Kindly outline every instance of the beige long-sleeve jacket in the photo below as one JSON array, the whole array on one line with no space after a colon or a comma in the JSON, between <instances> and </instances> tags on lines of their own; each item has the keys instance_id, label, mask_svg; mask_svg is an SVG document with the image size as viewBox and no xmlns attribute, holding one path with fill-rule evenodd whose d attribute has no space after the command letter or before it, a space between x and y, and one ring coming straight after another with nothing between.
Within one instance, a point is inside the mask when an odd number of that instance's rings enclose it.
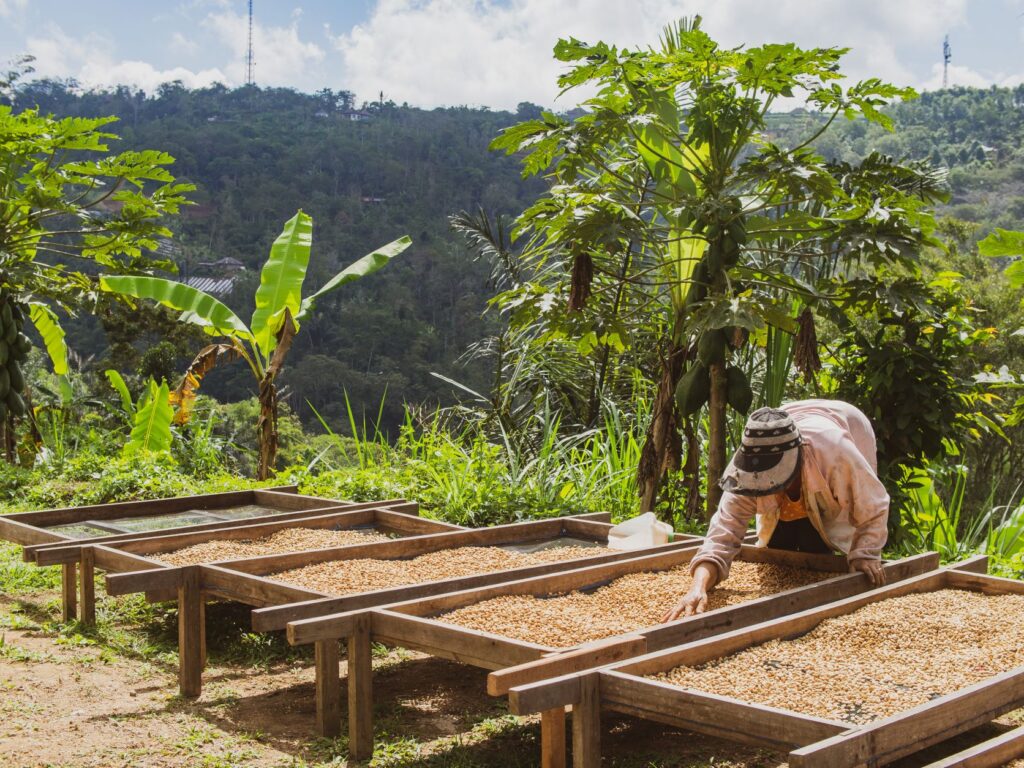
<instances>
[{"instance_id":1,"label":"beige long-sleeve jacket","mask_svg":"<svg viewBox=\"0 0 1024 768\"><path fill-rule=\"evenodd\" d=\"M810 522L826 542L846 555L851 566L858 560L879 559L887 538L889 496L878 478L875 437L869 421L860 410L844 402L825 400L805 400L782 405L792 417L802 436L802 488ZM746 497L726 492L712 518L705 542L691 563L691 570L703 561L717 565L720 582L728 576L730 565L738 551L751 519L756 513L759 546L767 546L780 516L776 496Z\"/></svg>"}]
</instances>

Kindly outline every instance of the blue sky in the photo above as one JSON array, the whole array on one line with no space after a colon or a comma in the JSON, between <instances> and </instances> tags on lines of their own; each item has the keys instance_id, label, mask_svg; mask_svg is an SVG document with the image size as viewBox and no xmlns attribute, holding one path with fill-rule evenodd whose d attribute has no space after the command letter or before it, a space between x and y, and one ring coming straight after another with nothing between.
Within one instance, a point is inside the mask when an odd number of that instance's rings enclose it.
<instances>
[{"instance_id":1,"label":"blue sky","mask_svg":"<svg viewBox=\"0 0 1024 768\"><path fill-rule=\"evenodd\" d=\"M1024 83L1024 0L756 0L343 0L256 0L256 82L313 91L325 87L354 90L361 99L373 98L382 89L388 98L423 106L461 104L507 108L523 100L568 108L566 100L555 101L559 64L551 59L551 48L559 35L637 45L655 41L663 24L682 15L703 14L707 31L727 45L792 40L802 45L848 46L853 49L843 69L852 77L877 76L924 90L941 85L941 44L948 32L953 49L951 83L980 86ZM161 82L178 78L195 87L217 81L236 86L245 80L246 0L90 0L0 0L0 63L22 53L35 54L38 75L75 78L85 86L103 87L122 82L151 90Z\"/></svg>"}]
</instances>

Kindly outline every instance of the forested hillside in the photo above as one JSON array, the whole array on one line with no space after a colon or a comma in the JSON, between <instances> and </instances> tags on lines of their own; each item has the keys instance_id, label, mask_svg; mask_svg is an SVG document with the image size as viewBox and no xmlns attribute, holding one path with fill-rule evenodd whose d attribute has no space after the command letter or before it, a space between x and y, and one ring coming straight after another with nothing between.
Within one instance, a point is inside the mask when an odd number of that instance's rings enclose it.
<instances>
[{"instance_id":1,"label":"forested hillside","mask_svg":"<svg viewBox=\"0 0 1024 768\"><path fill-rule=\"evenodd\" d=\"M356 408L375 415L383 393L387 391L386 423L398 423L403 402L451 402L453 387L429 374L439 370L471 385L484 386L482 366L457 364L469 344L485 335L488 266L474 264L448 229L448 214L481 206L492 212L514 213L538 192L539 184L521 181L517 162L486 149L498 131L524 115L468 109L421 110L384 103L353 111L350 94L325 92L310 96L283 89L189 90L170 84L150 99L126 90L78 95L51 81L25 86L16 106L35 106L58 115L118 115L119 148L157 148L176 157L175 175L198 186L195 203L172 225L180 248L169 252L184 271L202 271L198 264L233 256L247 265L227 303L248 318L260 268L284 221L300 207L313 216L315 228L309 284L320 284L347 262L406 233L415 244L387 270L324 301L297 341L282 381L291 391L290 402L307 422L314 421L307 400L334 423L342 423L344 388ZM134 356L115 344L116 359L110 360L111 344L93 323L82 322L69 329L69 343L82 357L97 356L96 367L110 363L125 370L142 364L158 373L172 361L143 358L147 343L136 343ZM250 396L245 369L229 366L211 376L204 390L222 400ZM176 364L179 375L202 340L180 340ZM135 334L134 324L114 317L105 323L117 341ZM151 339L154 343L167 334L163 327Z\"/></svg>"},{"instance_id":2,"label":"forested hillside","mask_svg":"<svg viewBox=\"0 0 1024 768\"><path fill-rule=\"evenodd\" d=\"M542 182L521 180L517 161L487 149L501 128L540 112L524 104L517 114L465 108L425 110L383 102L356 107L352 93L324 91L310 96L283 89L188 89L170 83L150 97L125 89L81 94L49 80L21 87L16 107L35 106L58 115L118 115L119 148L157 148L176 157L175 175L197 185L195 204L173 223L178 247L168 251L184 273L200 273L202 264L232 256L247 265L227 303L247 317L261 266L283 222L301 207L315 218L310 284L318 284L347 262L405 233L415 245L388 269L328 299L300 336L282 378L292 405L308 424L314 420L306 400L337 426L343 423L345 389L357 412L375 413L386 390L385 424L395 425L401 417L403 402L451 402L454 388L430 374L436 371L486 391L488 376L484 362L459 362L468 345L484 336L497 318L481 317L490 293L487 265L474 263L446 222L450 213L482 207L492 214L515 214L536 197ZM861 121L836 125L815 143L822 154L851 162L874 150L949 167L952 198L944 212L979 224L978 237L993 226L1024 227L1024 86L1013 89L955 89L929 94L893 109L894 133ZM81 320L70 325L69 343L91 365L180 374L202 339L178 335L173 348L150 349L170 327L145 314L152 336L140 338L140 317L106 317L106 334L95 319ZM252 395L244 368L228 366L212 375L204 390L224 401ZM820 117L798 110L775 118L773 129L784 142L787 135L806 135L806 126Z\"/></svg>"}]
</instances>

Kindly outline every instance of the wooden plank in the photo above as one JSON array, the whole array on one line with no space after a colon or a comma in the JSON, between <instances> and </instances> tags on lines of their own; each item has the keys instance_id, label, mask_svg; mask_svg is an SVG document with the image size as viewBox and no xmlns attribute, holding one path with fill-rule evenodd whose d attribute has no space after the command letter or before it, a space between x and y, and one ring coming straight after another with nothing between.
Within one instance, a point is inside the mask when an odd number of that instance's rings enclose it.
<instances>
[{"instance_id":1,"label":"wooden plank","mask_svg":"<svg viewBox=\"0 0 1024 768\"><path fill-rule=\"evenodd\" d=\"M945 758L929 764L924 768L997 768L1024 755L1024 726L1020 726L995 737L968 748Z\"/></svg>"},{"instance_id":2,"label":"wooden plank","mask_svg":"<svg viewBox=\"0 0 1024 768\"><path fill-rule=\"evenodd\" d=\"M12 519L6 516L0 516L0 539L24 546L28 546L58 542L70 541L70 537L61 534L50 532L24 522Z\"/></svg>"},{"instance_id":3,"label":"wooden plank","mask_svg":"<svg viewBox=\"0 0 1024 768\"><path fill-rule=\"evenodd\" d=\"M82 524L113 534L122 534L131 533L126 528L121 527L91 519L81 521Z\"/></svg>"},{"instance_id":4,"label":"wooden plank","mask_svg":"<svg viewBox=\"0 0 1024 768\"><path fill-rule=\"evenodd\" d=\"M844 723L737 700L729 697L691 690L659 681L635 677L609 670L601 670L600 674L601 700L613 709L646 718L651 713L657 713L661 722L670 722L679 727L735 741L752 742L776 748L791 748L847 732L851 726Z\"/></svg>"},{"instance_id":5,"label":"wooden plank","mask_svg":"<svg viewBox=\"0 0 1024 768\"><path fill-rule=\"evenodd\" d=\"M303 519L307 517L322 514L357 511L377 508L381 505L416 506L410 502L384 501L306 509L262 516L241 521L233 520L187 526L144 533L135 532L124 534L80 539L51 535L52 539L27 547L26 555L34 559L39 551L56 547L75 545L79 546L98 543L106 545L128 541L165 539L191 533L224 529L246 524L249 521L258 521L251 524L265 524ZM4 524L0 518L0 525Z\"/></svg>"},{"instance_id":6,"label":"wooden plank","mask_svg":"<svg viewBox=\"0 0 1024 768\"><path fill-rule=\"evenodd\" d=\"M612 523L612 517L611 512L596 512L569 516L575 519L610 524Z\"/></svg>"},{"instance_id":7,"label":"wooden plank","mask_svg":"<svg viewBox=\"0 0 1024 768\"><path fill-rule=\"evenodd\" d=\"M332 739L341 733L341 694L339 668L339 646L336 640L316 642L315 651L315 666L317 725L317 734Z\"/></svg>"},{"instance_id":8,"label":"wooden plank","mask_svg":"<svg viewBox=\"0 0 1024 768\"><path fill-rule=\"evenodd\" d=\"M574 768L601 768L601 695L602 677L598 675L590 675L581 680L580 700L573 706L572 727L573 763Z\"/></svg>"},{"instance_id":9,"label":"wooden plank","mask_svg":"<svg viewBox=\"0 0 1024 768\"><path fill-rule=\"evenodd\" d=\"M570 705L574 706L580 701L582 693L581 681L589 676L596 675L596 671L591 670L569 674L564 676L515 687L509 690L509 708L512 713L518 715L528 715Z\"/></svg>"},{"instance_id":10,"label":"wooden plank","mask_svg":"<svg viewBox=\"0 0 1024 768\"><path fill-rule=\"evenodd\" d=\"M253 612L253 628L257 631L283 630L287 624L334 614L394 604L400 604L435 596L551 574L606 563L632 559L645 554L641 552L613 552L609 550L594 550L606 553L571 561L563 561L451 579L433 581L335 597L326 598L259 609ZM302 634L311 642L319 636L311 625L303 625ZM664 546L669 551L694 547L692 543L681 542ZM424 606L424 612L432 612L431 606Z\"/></svg>"},{"instance_id":11,"label":"wooden plank","mask_svg":"<svg viewBox=\"0 0 1024 768\"><path fill-rule=\"evenodd\" d=\"M179 667L179 689L182 696L188 698L195 698L201 695L202 655L204 629L201 604L202 602L200 566L191 566L183 570L181 583L178 589Z\"/></svg>"},{"instance_id":12,"label":"wooden plank","mask_svg":"<svg viewBox=\"0 0 1024 768\"><path fill-rule=\"evenodd\" d=\"M116 572L131 571L141 569L167 569L164 564L141 556L100 545L90 545L82 549L93 550L96 567L109 573Z\"/></svg>"},{"instance_id":13,"label":"wooden plank","mask_svg":"<svg viewBox=\"0 0 1024 768\"><path fill-rule=\"evenodd\" d=\"M75 619L77 612L77 563L70 563L62 566L62 621L66 623Z\"/></svg>"},{"instance_id":14,"label":"wooden plank","mask_svg":"<svg viewBox=\"0 0 1024 768\"><path fill-rule=\"evenodd\" d=\"M77 523L86 520L108 520L122 517L151 516L195 509L200 510L218 507L236 506L253 502L255 493L251 490L245 490L188 496L120 502L17 513L3 517L37 527L46 527Z\"/></svg>"},{"instance_id":15,"label":"wooden plank","mask_svg":"<svg viewBox=\"0 0 1024 768\"><path fill-rule=\"evenodd\" d=\"M958 691L889 717L795 750L789 754L789 765L793 768L851 768L869 762L873 765L883 765L988 722L997 717L1020 706L1024 699L1024 665Z\"/></svg>"},{"instance_id":16,"label":"wooden plank","mask_svg":"<svg viewBox=\"0 0 1024 768\"><path fill-rule=\"evenodd\" d=\"M987 555L976 555L952 564L948 567L952 569L981 574L985 576L988 572L989 559Z\"/></svg>"},{"instance_id":17,"label":"wooden plank","mask_svg":"<svg viewBox=\"0 0 1024 768\"><path fill-rule=\"evenodd\" d=\"M372 758L374 737L373 729L372 659L371 636L371 618L369 614L363 614L355 618L353 631L348 638L347 674L348 678L349 748L349 754L352 759L358 761Z\"/></svg>"},{"instance_id":18,"label":"wooden plank","mask_svg":"<svg viewBox=\"0 0 1024 768\"><path fill-rule=\"evenodd\" d=\"M91 626L95 624L95 552L93 548L87 547L83 549L80 564L80 600L81 610L80 619L83 624Z\"/></svg>"},{"instance_id":19,"label":"wooden plank","mask_svg":"<svg viewBox=\"0 0 1024 768\"><path fill-rule=\"evenodd\" d=\"M565 735L566 721L564 708L558 708L541 713L541 768L564 768L566 763L566 739Z\"/></svg>"},{"instance_id":20,"label":"wooden plank","mask_svg":"<svg viewBox=\"0 0 1024 768\"><path fill-rule=\"evenodd\" d=\"M974 590L989 594L1024 594L1024 581L988 575L983 575L954 569L946 571L948 578L948 582L951 587Z\"/></svg>"},{"instance_id":21,"label":"wooden plank","mask_svg":"<svg viewBox=\"0 0 1024 768\"><path fill-rule=\"evenodd\" d=\"M225 599L256 606L295 601L302 601L320 597L320 593L263 577L239 573L214 565L202 565L203 589L211 594Z\"/></svg>"},{"instance_id":22,"label":"wooden plank","mask_svg":"<svg viewBox=\"0 0 1024 768\"><path fill-rule=\"evenodd\" d=\"M474 665L495 668L526 662L537 658L553 649L546 646L507 638L489 633L462 628L414 616L393 613L387 610L373 611L373 638L386 645L394 645L456 660L471 659Z\"/></svg>"},{"instance_id":23,"label":"wooden plank","mask_svg":"<svg viewBox=\"0 0 1024 768\"><path fill-rule=\"evenodd\" d=\"M647 640L641 635L621 635L587 645L565 653L560 653L535 661L491 672L487 681L487 693L493 696L506 695L511 688L546 679L557 677L595 667L602 666L643 654L647 649Z\"/></svg>"},{"instance_id":24,"label":"wooden plank","mask_svg":"<svg viewBox=\"0 0 1024 768\"><path fill-rule=\"evenodd\" d=\"M116 596L142 592L158 592L179 588L182 582L183 568L163 568L150 565L145 570L108 574L105 579L105 587L108 594L112 596Z\"/></svg>"}]
</instances>

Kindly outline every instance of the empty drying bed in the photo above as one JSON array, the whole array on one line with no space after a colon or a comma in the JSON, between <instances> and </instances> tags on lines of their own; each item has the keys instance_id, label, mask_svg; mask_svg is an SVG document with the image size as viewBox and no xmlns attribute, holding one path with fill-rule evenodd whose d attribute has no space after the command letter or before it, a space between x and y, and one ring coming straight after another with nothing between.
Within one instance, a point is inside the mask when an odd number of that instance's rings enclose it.
<instances>
[{"instance_id":1,"label":"empty drying bed","mask_svg":"<svg viewBox=\"0 0 1024 768\"><path fill-rule=\"evenodd\" d=\"M156 559L173 566L181 566L230 560L244 559L266 555L371 543L390 540L390 536L372 529L351 529L337 530L302 528L288 528L260 538L233 540L224 539L207 541L172 551L150 555Z\"/></svg>"},{"instance_id":2,"label":"empty drying bed","mask_svg":"<svg viewBox=\"0 0 1024 768\"><path fill-rule=\"evenodd\" d=\"M810 632L793 640L776 640L693 667L681 666L653 678L688 688L860 725L901 712L1024 664L1024 595L987 595L965 590L945 589L882 600L844 616L827 619Z\"/></svg>"},{"instance_id":3,"label":"empty drying bed","mask_svg":"<svg viewBox=\"0 0 1024 768\"><path fill-rule=\"evenodd\" d=\"M688 562L666 571L637 573L621 577L593 591L585 592L577 591L556 596L509 595L480 602L437 616L437 620L524 641L556 647L567 647L641 629L659 623L663 615L691 586ZM785 567L774 564L737 561L732 564L729 578L709 594L709 610L748 601L824 580L837 574Z\"/></svg>"},{"instance_id":4,"label":"empty drying bed","mask_svg":"<svg viewBox=\"0 0 1024 768\"><path fill-rule=\"evenodd\" d=\"M603 548L576 546L557 547L526 553L500 547L472 547L468 546L436 551L408 559L360 559L331 561L273 574L273 578L330 595L336 596L485 573L598 555Z\"/></svg>"}]
</instances>

